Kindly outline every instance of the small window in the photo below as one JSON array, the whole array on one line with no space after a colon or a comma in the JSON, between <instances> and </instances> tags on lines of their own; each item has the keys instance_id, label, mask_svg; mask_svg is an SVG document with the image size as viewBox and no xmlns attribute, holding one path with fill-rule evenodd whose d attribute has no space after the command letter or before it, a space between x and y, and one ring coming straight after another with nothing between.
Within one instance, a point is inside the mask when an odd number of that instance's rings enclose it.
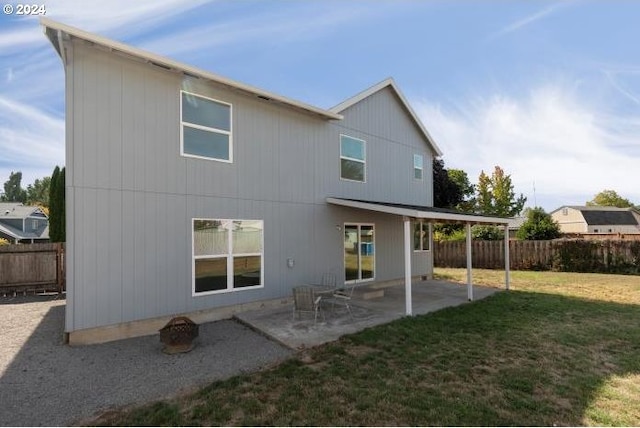
<instances>
[{"instance_id":1,"label":"small window","mask_svg":"<svg viewBox=\"0 0 640 428\"><path fill-rule=\"evenodd\" d=\"M32 219L32 230L34 230L34 231L38 229L38 220L34 219Z\"/></svg>"},{"instance_id":2,"label":"small window","mask_svg":"<svg viewBox=\"0 0 640 428\"><path fill-rule=\"evenodd\" d=\"M263 220L257 220L193 219L192 233L193 247L193 295L203 295L224 292L236 291L240 289L263 287Z\"/></svg>"},{"instance_id":3,"label":"small window","mask_svg":"<svg viewBox=\"0 0 640 428\"><path fill-rule=\"evenodd\" d=\"M599 233L599 229L594 229L594 233Z\"/></svg>"},{"instance_id":4,"label":"small window","mask_svg":"<svg viewBox=\"0 0 640 428\"><path fill-rule=\"evenodd\" d=\"M614 231L612 229L608 229L609 234L610 233Z\"/></svg>"},{"instance_id":5,"label":"small window","mask_svg":"<svg viewBox=\"0 0 640 428\"><path fill-rule=\"evenodd\" d=\"M562 211L562 215L567 216L568 214L568 210L567 208L563 208Z\"/></svg>"},{"instance_id":6,"label":"small window","mask_svg":"<svg viewBox=\"0 0 640 428\"><path fill-rule=\"evenodd\" d=\"M366 180L366 141L347 136L341 134L340 139L340 150L341 172L341 178L347 180L365 182Z\"/></svg>"},{"instance_id":7,"label":"small window","mask_svg":"<svg viewBox=\"0 0 640 428\"><path fill-rule=\"evenodd\" d=\"M428 224L422 220L419 220L414 223L414 251L429 251L429 229Z\"/></svg>"},{"instance_id":8,"label":"small window","mask_svg":"<svg viewBox=\"0 0 640 428\"><path fill-rule=\"evenodd\" d=\"M424 163L424 159L422 155L414 154L413 158L414 172L414 178L417 180L422 180L423 178Z\"/></svg>"},{"instance_id":9,"label":"small window","mask_svg":"<svg viewBox=\"0 0 640 428\"><path fill-rule=\"evenodd\" d=\"M181 91L181 123L182 127L181 142L181 155L186 156L228 162L232 162L231 105L205 97Z\"/></svg>"}]
</instances>

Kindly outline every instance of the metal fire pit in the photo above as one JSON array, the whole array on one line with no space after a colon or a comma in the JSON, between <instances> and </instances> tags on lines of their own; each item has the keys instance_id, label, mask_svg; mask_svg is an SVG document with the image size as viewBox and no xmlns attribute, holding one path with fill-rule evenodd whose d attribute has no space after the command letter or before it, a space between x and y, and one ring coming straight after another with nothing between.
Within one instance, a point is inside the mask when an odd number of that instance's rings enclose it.
<instances>
[{"instance_id":1,"label":"metal fire pit","mask_svg":"<svg viewBox=\"0 0 640 428\"><path fill-rule=\"evenodd\" d=\"M160 340L165 346L162 351L169 354L188 352L193 349L194 345L193 341L199 335L199 326L188 318L182 316L171 319L160 331Z\"/></svg>"}]
</instances>

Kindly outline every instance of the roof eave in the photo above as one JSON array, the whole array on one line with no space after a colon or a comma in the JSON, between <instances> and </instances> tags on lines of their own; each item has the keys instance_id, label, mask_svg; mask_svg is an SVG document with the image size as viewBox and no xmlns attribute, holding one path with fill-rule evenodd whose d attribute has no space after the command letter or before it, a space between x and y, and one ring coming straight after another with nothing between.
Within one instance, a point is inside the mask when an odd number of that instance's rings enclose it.
<instances>
[{"instance_id":1,"label":"roof eave","mask_svg":"<svg viewBox=\"0 0 640 428\"><path fill-rule=\"evenodd\" d=\"M427 219L437 221L444 221L480 224L491 224L508 225L510 219L506 218L485 216L468 214L458 214L416 210L416 209L397 207L378 204L374 202L364 202L338 198L328 197L325 202L335 205L380 212L413 218Z\"/></svg>"},{"instance_id":2,"label":"roof eave","mask_svg":"<svg viewBox=\"0 0 640 428\"><path fill-rule=\"evenodd\" d=\"M236 81L144 50L95 34L45 18L40 18L40 23L44 28L47 36L64 61L64 46L61 46L62 34L80 39L99 45L112 51L118 51L138 58L148 63L170 70L175 70L191 77L200 78L211 81L248 94L256 96L266 101L271 101L330 120L340 120L344 117L339 114L298 101Z\"/></svg>"}]
</instances>

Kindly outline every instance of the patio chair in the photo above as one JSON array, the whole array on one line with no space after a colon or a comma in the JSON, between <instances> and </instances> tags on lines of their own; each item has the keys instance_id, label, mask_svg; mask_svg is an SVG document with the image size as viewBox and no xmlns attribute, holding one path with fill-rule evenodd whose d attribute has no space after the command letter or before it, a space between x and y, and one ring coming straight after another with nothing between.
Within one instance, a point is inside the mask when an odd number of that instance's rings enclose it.
<instances>
[{"instance_id":1,"label":"patio chair","mask_svg":"<svg viewBox=\"0 0 640 428\"><path fill-rule=\"evenodd\" d=\"M299 317L301 313L314 313L314 325L317 321L318 312L321 311L320 302L322 300L322 296L316 296L313 287L309 286L295 286L293 290L294 307L293 308L293 317L294 321L297 313ZM324 320L324 314L322 314Z\"/></svg>"},{"instance_id":2,"label":"patio chair","mask_svg":"<svg viewBox=\"0 0 640 428\"><path fill-rule=\"evenodd\" d=\"M336 288L332 294L327 300L331 303L332 311L333 313L335 310L335 306L337 305L345 307L351 319L353 319L353 315L350 303L352 299L353 293L355 288L355 284L350 284L349 286L345 286L340 288Z\"/></svg>"}]
</instances>

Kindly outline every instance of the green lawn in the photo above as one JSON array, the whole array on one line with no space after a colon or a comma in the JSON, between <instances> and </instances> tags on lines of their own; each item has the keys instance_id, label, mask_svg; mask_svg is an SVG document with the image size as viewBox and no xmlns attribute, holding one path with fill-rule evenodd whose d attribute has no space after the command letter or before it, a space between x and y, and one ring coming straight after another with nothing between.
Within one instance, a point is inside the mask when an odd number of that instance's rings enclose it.
<instances>
[{"instance_id":1,"label":"green lawn","mask_svg":"<svg viewBox=\"0 0 640 428\"><path fill-rule=\"evenodd\" d=\"M274 368L217 382L195 394L126 411L110 413L92 423L120 425L516 425L640 425L640 277L542 272L512 272L512 292L498 293L484 300L422 316L406 318L343 338L337 342L312 349ZM502 286L504 275L501 271L474 270L474 283ZM463 269L437 269L437 277L460 281L467 279Z\"/></svg>"}]
</instances>

